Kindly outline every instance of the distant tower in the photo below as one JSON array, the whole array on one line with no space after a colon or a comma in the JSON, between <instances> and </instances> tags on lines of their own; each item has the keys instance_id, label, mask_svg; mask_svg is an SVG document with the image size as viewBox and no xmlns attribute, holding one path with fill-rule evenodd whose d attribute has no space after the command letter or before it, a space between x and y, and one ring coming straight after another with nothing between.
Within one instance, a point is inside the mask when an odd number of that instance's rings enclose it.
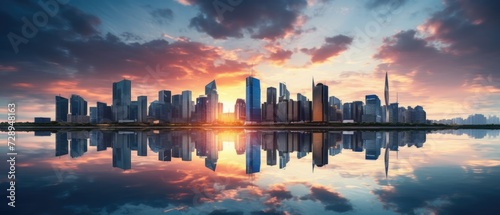
<instances>
[{"instance_id":1,"label":"distant tower","mask_svg":"<svg viewBox=\"0 0 500 215\"><path fill-rule=\"evenodd\" d=\"M386 70L385 83L385 88L384 92L385 98L386 114L386 118L385 121L388 122L389 122L389 93L388 78L388 74Z\"/></svg>"}]
</instances>

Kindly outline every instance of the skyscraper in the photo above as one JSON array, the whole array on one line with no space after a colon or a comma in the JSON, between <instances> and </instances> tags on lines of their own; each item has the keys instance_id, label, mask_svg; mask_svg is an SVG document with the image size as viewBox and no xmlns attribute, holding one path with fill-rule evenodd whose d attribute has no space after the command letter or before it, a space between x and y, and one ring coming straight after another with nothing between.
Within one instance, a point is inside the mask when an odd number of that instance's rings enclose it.
<instances>
[{"instance_id":1,"label":"skyscraper","mask_svg":"<svg viewBox=\"0 0 500 215\"><path fill-rule=\"evenodd\" d=\"M288 91L285 83L281 83L280 81L279 86L279 100L280 102L284 100L289 100L290 98L290 92Z\"/></svg>"},{"instance_id":2,"label":"skyscraper","mask_svg":"<svg viewBox=\"0 0 500 215\"><path fill-rule=\"evenodd\" d=\"M67 121L68 109L68 99L60 96L56 96L56 121L59 122L65 122Z\"/></svg>"},{"instance_id":3,"label":"skyscraper","mask_svg":"<svg viewBox=\"0 0 500 215\"><path fill-rule=\"evenodd\" d=\"M206 118L207 122L212 123L216 121L218 117L218 97L215 79L205 86L205 95L207 95L207 109Z\"/></svg>"},{"instance_id":4,"label":"skyscraper","mask_svg":"<svg viewBox=\"0 0 500 215\"><path fill-rule=\"evenodd\" d=\"M139 96L137 97L138 109L138 119L137 117L138 122L147 122L147 96Z\"/></svg>"},{"instance_id":5,"label":"skyscraper","mask_svg":"<svg viewBox=\"0 0 500 215\"><path fill-rule=\"evenodd\" d=\"M363 109L363 105L364 105L362 101L354 101L352 104L351 108L352 120L357 123L363 122L362 121Z\"/></svg>"},{"instance_id":6,"label":"skyscraper","mask_svg":"<svg viewBox=\"0 0 500 215\"><path fill-rule=\"evenodd\" d=\"M271 122L274 122L276 119L276 100L277 102L276 95L276 88L272 87L268 87L266 91L266 101L263 105L263 120Z\"/></svg>"},{"instance_id":7,"label":"skyscraper","mask_svg":"<svg viewBox=\"0 0 500 215\"><path fill-rule=\"evenodd\" d=\"M385 99L386 113L386 117L385 122L389 122L390 121L389 118L389 107L388 109L389 105L389 91L388 78L388 74L386 71L385 84L384 95Z\"/></svg>"},{"instance_id":8,"label":"skyscraper","mask_svg":"<svg viewBox=\"0 0 500 215\"><path fill-rule=\"evenodd\" d=\"M118 82L114 82L113 85L113 100L112 104L113 118L114 121L125 120L128 118L129 114L129 106L131 102L131 81L129 80L124 79L124 80Z\"/></svg>"},{"instance_id":9,"label":"skyscraper","mask_svg":"<svg viewBox=\"0 0 500 215\"><path fill-rule=\"evenodd\" d=\"M182 92L181 104L182 118L184 122L189 122L191 118L192 107L191 109L192 103L192 93L190 90L186 90Z\"/></svg>"},{"instance_id":10,"label":"skyscraper","mask_svg":"<svg viewBox=\"0 0 500 215\"><path fill-rule=\"evenodd\" d=\"M328 86L321 84L323 83L319 83L314 87L313 92L313 120L311 121L318 122L327 122L328 120Z\"/></svg>"},{"instance_id":11,"label":"skyscraper","mask_svg":"<svg viewBox=\"0 0 500 215\"><path fill-rule=\"evenodd\" d=\"M381 111L380 100L377 95L366 95L365 100L366 104L364 114L363 112L362 121L365 122L381 122Z\"/></svg>"},{"instance_id":12,"label":"skyscraper","mask_svg":"<svg viewBox=\"0 0 500 215\"><path fill-rule=\"evenodd\" d=\"M87 114L87 103L81 96L73 94L70 99L70 103L71 115L74 116L86 116Z\"/></svg>"},{"instance_id":13,"label":"skyscraper","mask_svg":"<svg viewBox=\"0 0 500 215\"><path fill-rule=\"evenodd\" d=\"M235 116L235 120L239 121L240 120L245 120L246 118L246 105L245 100L244 100L240 98L236 100L234 111Z\"/></svg>"},{"instance_id":14,"label":"skyscraper","mask_svg":"<svg viewBox=\"0 0 500 215\"><path fill-rule=\"evenodd\" d=\"M206 96L204 95L200 95L196 100L195 109L196 117L196 121L199 122L203 123L207 122L207 112L208 114L207 107L208 101Z\"/></svg>"},{"instance_id":15,"label":"skyscraper","mask_svg":"<svg viewBox=\"0 0 500 215\"><path fill-rule=\"evenodd\" d=\"M261 120L261 97L260 80L250 76L246 78L246 121L250 122L260 122Z\"/></svg>"},{"instance_id":16,"label":"skyscraper","mask_svg":"<svg viewBox=\"0 0 500 215\"><path fill-rule=\"evenodd\" d=\"M161 102L167 103L171 103L171 91L166 90L162 90L158 92L158 101Z\"/></svg>"}]
</instances>

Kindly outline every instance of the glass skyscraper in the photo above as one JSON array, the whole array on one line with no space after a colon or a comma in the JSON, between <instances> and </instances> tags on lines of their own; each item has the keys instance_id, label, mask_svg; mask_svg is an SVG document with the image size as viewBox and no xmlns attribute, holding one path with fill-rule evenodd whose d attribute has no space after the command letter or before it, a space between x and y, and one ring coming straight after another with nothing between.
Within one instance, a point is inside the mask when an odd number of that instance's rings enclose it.
<instances>
[{"instance_id":1,"label":"glass skyscraper","mask_svg":"<svg viewBox=\"0 0 500 215\"><path fill-rule=\"evenodd\" d=\"M260 122L261 120L261 97L260 80L250 76L246 78L246 121L256 122Z\"/></svg>"},{"instance_id":2,"label":"glass skyscraper","mask_svg":"<svg viewBox=\"0 0 500 215\"><path fill-rule=\"evenodd\" d=\"M56 97L56 121L59 122L67 122L68 108L68 99L60 96L56 96L55 99Z\"/></svg>"},{"instance_id":3,"label":"glass skyscraper","mask_svg":"<svg viewBox=\"0 0 500 215\"><path fill-rule=\"evenodd\" d=\"M70 103L71 115L76 116L86 116L87 114L87 103L81 96L77 95L72 95L70 99Z\"/></svg>"},{"instance_id":4,"label":"glass skyscraper","mask_svg":"<svg viewBox=\"0 0 500 215\"><path fill-rule=\"evenodd\" d=\"M313 92L313 120L311 121L318 122L327 122L328 120L328 86L321 84L323 83L319 83L314 87Z\"/></svg>"},{"instance_id":5,"label":"glass skyscraper","mask_svg":"<svg viewBox=\"0 0 500 215\"><path fill-rule=\"evenodd\" d=\"M124 79L124 80L118 82L114 82L113 85L113 99L112 103L113 119L114 121L124 120L128 119L129 113L129 106L131 102L131 81L129 80Z\"/></svg>"}]
</instances>

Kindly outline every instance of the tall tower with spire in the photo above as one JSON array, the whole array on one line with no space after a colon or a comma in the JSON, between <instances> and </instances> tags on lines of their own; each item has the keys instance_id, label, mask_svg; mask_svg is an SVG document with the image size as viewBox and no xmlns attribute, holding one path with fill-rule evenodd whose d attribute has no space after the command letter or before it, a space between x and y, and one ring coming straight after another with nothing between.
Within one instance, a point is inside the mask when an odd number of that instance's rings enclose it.
<instances>
[{"instance_id":1,"label":"tall tower with spire","mask_svg":"<svg viewBox=\"0 0 500 215\"><path fill-rule=\"evenodd\" d=\"M385 82L385 86L384 93L385 97L386 113L386 117L385 121L388 122L389 122L389 94L388 77L388 73L386 70Z\"/></svg>"}]
</instances>

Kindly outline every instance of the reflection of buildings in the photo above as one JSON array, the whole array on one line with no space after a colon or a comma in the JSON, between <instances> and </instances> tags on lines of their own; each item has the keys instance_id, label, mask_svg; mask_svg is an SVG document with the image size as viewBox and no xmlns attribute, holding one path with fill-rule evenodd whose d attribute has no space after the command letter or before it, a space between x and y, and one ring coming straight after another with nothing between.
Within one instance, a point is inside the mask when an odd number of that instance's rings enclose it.
<instances>
[{"instance_id":1,"label":"reflection of buildings","mask_svg":"<svg viewBox=\"0 0 500 215\"><path fill-rule=\"evenodd\" d=\"M60 156L68 154L68 137L67 132L57 132L56 135L56 141L55 152L55 156Z\"/></svg>"},{"instance_id":2,"label":"reflection of buildings","mask_svg":"<svg viewBox=\"0 0 500 215\"><path fill-rule=\"evenodd\" d=\"M260 152L260 147L261 143L260 142L261 138L260 137L260 133L256 132L247 132L249 133L245 133L246 137L246 173L249 174L260 172L261 157Z\"/></svg>"},{"instance_id":3,"label":"reflection of buildings","mask_svg":"<svg viewBox=\"0 0 500 215\"><path fill-rule=\"evenodd\" d=\"M205 166L213 171L215 171L217 163L218 157L218 146L216 136L213 131L207 131L206 134L206 153L207 157L205 159Z\"/></svg>"},{"instance_id":4,"label":"reflection of buildings","mask_svg":"<svg viewBox=\"0 0 500 215\"><path fill-rule=\"evenodd\" d=\"M125 170L131 169L131 144L132 140L135 136L133 132L117 132L119 133L115 133L113 143L113 157L112 159L113 167L117 167L122 169Z\"/></svg>"},{"instance_id":5,"label":"reflection of buildings","mask_svg":"<svg viewBox=\"0 0 500 215\"><path fill-rule=\"evenodd\" d=\"M261 150L265 150L266 164L282 169L290 165L290 160L294 157L293 153L297 153L297 159L301 159L311 152L314 166L323 166L329 163L328 156L337 156L342 153L342 149L365 153L365 159L372 160L379 159L383 147L387 149L386 154L390 151L399 151L404 146L413 147L422 147L426 140L426 131L393 131L389 132L333 131L314 132L306 131L262 131L254 132L250 131L245 133L234 133L233 137L236 154L240 155L245 154L246 160L246 172L250 174L260 172L261 156ZM112 160L113 166L126 170L131 168L132 151L137 151L137 156L148 156L148 150L157 153L159 161L171 161L176 158L180 161L193 161L192 155L196 148L196 156L204 159L205 166L212 171L216 171L220 151L222 151L222 141L226 138L218 138L218 131L176 131L126 132L118 132L98 130L89 131L57 132L55 143L55 156L60 156L68 154L73 158L82 157L87 150L87 142L89 138L91 147L96 147L97 151L107 150L107 147L112 147ZM383 158L388 160L387 155Z\"/></svg>"},{"instance_id":6,"label":"reflection of buildings","mask_svg":"<svg viewBox=\"0 0 500 215\"><path fill-rule=\"evenodd\" d=\"M382 141L381 133L379 132L363 132L362 135L363 143L365 150L366 148L365 155L365 159L368 160L377 160L381 153Z\"/></svg>"},{"instance_id":7,"label":"reflection of buildings","mask_svg":"<svg viewBox=\"0 0 500 215\"><path fill-rule=\"evenodd\" d=\"M313 156L313 165L320 167L324 166L324 165L328 164L328 145L326 135L326 133L314 133L312 134Z\"/></svg>"},{"instance_id":8,"label":"reflection of buildings","mask_svg":"<svg viewBox=\"0 0 500 215\"><path fill-rule=\"evenodd\" d=\"M274 132L270 133L263 133L262 136L262 147L266 152L266 157L267 165L269 166L273 166L277 164L277 154L276 141L275 137Z\"/></svg>"},{"instance_id":9,"label":"reflection of buildings","mask_svg":"<svg viewBox=\"0 0 500 215\"><path fill-rule=\"evenodd\" d=\"M82 156L86 151L87 153L87 138L89 137L89 133L85 131L82 131L78 132L69 132L68 139L72 140L71 141L70 146L70 155L72 158L76 158Z\"/></svg>"}]
</instances>

